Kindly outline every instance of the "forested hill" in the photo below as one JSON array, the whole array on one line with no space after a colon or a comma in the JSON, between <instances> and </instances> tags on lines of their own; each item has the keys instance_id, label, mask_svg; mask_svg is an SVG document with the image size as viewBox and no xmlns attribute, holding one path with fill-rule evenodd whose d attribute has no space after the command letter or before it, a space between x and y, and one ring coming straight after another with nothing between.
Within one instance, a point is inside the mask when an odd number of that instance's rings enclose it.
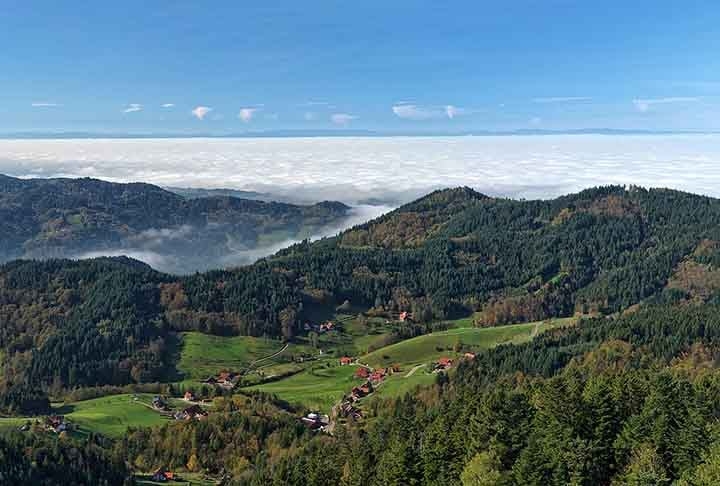
<instances>
[{"instance_id":1,"label":"forested hill","mask_svg":"<svg viewBox=\"0 0 720 486\"><path fill-rule=\"evenodd\" d=\"M166 378L173 371L172 331L194 330L214 334L266 335L291 339L322 309L332 310L345 302L370 313L393 315L407 309L415 321L424 322L477 311L477 325L492 325L580 313L610 314L644 301L714 301L720 288L720 200L673 191L603 187L548 201L517 201L485 197L468 189L438 191L367 224L318 242L298 244L246 268L208 272L182 278L162 274L129 259L15 261L0 267L0 347L5 389L0 394L11 401L20 393L32 407L35 395L17 387L26 384L64 387L153 381Z\"/></svg>"},{"instance_id":2,"label":"forested hill","mask_svg":"<svg viewBox=\"0 0 720 486\"><path fill-rule=\"evenodd\" d=\"M336 238L296 245L255 266L232 272L207 274L187 279L183 284L190 294L203 296L198 305L208 312L240 307L244 316L264 308L266 318L288 306L300 313L301 305L315 305L319 302L349 303L387 312L411 311L416 320L437 319L482 310L482 324L491 325L565 315L615 312L660 293L670 281L676 294L690 289L682 282L690 273L692 279L712 283L720 252L720 200L664 189L602 187L548 201L519 201L486 197L466 188L438 191L367 224L344 232ZM263 294L270 274L285 287Z\"/></svg>"},{"instance_id":3,"label":"forested hill","mask_svg":"<svg viewBox=\"0 0 720 486\"><path fill-rule=\"evenodd\" d=\"M232 260L236 255L259 246L307 237L330 225L339 225L350 209L341 203L327 202L309 206L302 206L237 198L228 196L187 198L146 183L120 184L91 179L18 179L0 175L0 261L23 258L78 257L90 254L126 253L155 256L153 261L165 271L186 272L248 261Z\"/></svg>"}]
</instances>

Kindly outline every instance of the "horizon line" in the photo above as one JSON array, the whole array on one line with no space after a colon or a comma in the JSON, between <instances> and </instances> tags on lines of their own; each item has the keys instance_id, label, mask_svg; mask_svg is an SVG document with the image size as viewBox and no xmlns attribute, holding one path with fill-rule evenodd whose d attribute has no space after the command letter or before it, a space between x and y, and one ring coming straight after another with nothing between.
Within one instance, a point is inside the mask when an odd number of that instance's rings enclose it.
<instances>
[{"instance_id":1,"label":"horizon line","mask_svg":"<svg viewBox=\"0 0 720 486\"><path fill-rule=\"evenodd\" d=\"M194 133L172 132L121 132L71 131L21 131L0 133L0 140L50 140L73 139L172 139L195 138L303 138L348 137L382 138L399 137L439 137L526 136L561 135L709 135L720 134L720 129L710 130L698 130L688 129L666 130L610 128L579 128L577 129L528 129L441 131L381 131L365 129L338 129L316 130L292 129L250 131L240 132L200 132Z\"/></svg>"}]
</instances>

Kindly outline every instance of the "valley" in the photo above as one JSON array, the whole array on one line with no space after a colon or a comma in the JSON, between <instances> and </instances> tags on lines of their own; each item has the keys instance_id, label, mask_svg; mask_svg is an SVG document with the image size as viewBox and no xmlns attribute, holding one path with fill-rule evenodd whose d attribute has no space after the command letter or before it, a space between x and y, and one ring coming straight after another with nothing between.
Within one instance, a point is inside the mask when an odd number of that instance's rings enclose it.
<instances>
[{"instance_id":1,"label":"valley","mask_svg":"<svg viewBox=\"0 0 720 486\"><path fill-rule=\"evenodd\" d=\"M569 476L563 463L581 469L592 459L597 470L577 472L587 478L632 474L636 454L666 454L678 463L664 469L670 475L690 474L710 459L683 456L704 433L718 416L709 401L717 387L718 302L717 267L720 261L720 201L673 190L609 187L596 188L548 201L517 201L488 197L466 188L437 191L381 217L332 237L293 245L251 265L178 277L162 273L132 258L16 260L0 266L0 414L1 438L40 452L48 441L69 446L56 453L102 455L94 461L145 483L163 474L216 483L230 476L236 484L256 486L270 477L279 484L340 484L345 476L356 478L348 484L407 484L427 475L452 485L480 462L515 484L563 484ZM613 419L611 430L583 425L605 421ZM567 459L575 450L587 450L587 458ZM654 452L643 449L647 436L654 441ZM664 430L662 423L680 423L682 427ZM532 462L539 457L552 473ZM546 483L551 474L564 479ZM658 435L647 427L659 423Z\"/></svg>"}]
</instances>

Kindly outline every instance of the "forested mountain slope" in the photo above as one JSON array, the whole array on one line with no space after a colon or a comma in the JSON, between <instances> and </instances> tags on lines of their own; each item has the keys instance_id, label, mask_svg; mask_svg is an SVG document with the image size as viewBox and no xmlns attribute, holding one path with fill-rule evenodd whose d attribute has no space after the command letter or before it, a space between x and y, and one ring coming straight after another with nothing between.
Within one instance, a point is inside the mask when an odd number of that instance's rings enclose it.
<instances>
[{"instance_id":1,"label":"forested mountain slope","mask_svg":"<svg viewBox=\"0 0 720 486\"><path fill-rule=\"evenodd\" d=\"M620 486L655 485L708 486L720 483L720 409L716 400L720 390L719 356L720 310L716 304L687 304L679 305L645 305L637 313L612 319L600 318L583 321L578 327L553 331L527 344L503 346L487 351L460 366L455 375L439 375L434 387L376 405L377 414L372 421L341 430L332 437L319 436L257 460L253 473L236 476L236 484L348 485L519 486L609 485Z\"/></svg>"},{"instance_id":2,"label":"forested mountain slope","mask_svg":"<svg viewBox=\"0 0 720 486\"><path fill-rule=\"evenodd\" d=\"M301 312L301 304L314 305L320 301L343 301L387 311L409 310L421 321L481 310L483 324L490 325L581 313L618 311L660 292L680 263L690 257L705 269L717 262L720 237L720 200L662 189L603 187L548 201L518 201L485 197L466 188L436 192L374 221L317 243L296 245L255 266L231 272L203 274L183 281L191 300L206 311L240 309L246 315L260 308L269 310L264 315L272 321L274 313L287 306ZM260 286L266 286L269 271L277 275L276 283L287 285L264 294ZM194 301L193 295L202 295L202 301Z\"/></svg>"},{"instance_id":3,"label":"forested mountain slope","mask_svg":"<svg viewBox=\"0 0 720 486\"><path fill-rule=\"evenodd\" d=\"M0 175L0 260L5 261L18 258L78 257L88 254L116 253L155 254L158 265L168 271L185 272L232 264L234 255L264 244L277 243L292 238L304 238L329 225L339 225L350 209L341 203L325 202L310 206L302 206L237 198L228 196L187 198L148 184L119 184L90 179L17 179Z\"/></svg>"},{"instance_id":4,"label":"forested mountain slope","mask_svg":"<svg viewBox=\"0 0 720 486\"><path fill-rule=\"evenodd\" d=\"M13 262L0 267L0 345L4 387L67 387L165 380L173 370L172 331L194 330L213 334L267 336L293 339L317 308L333 308L347 300L357 307L384 314L408 309L419 322L478 311L478 325L492 325L584 313L610 314L648 299L665 302L713 300L720 283L716 267L720 257L720 201L670 190L603 187L548 201L519 201L489 198L464 188L436 192L378 219L323 241L296 245L253 265L233 270L212 271L182 278L165 275L130 259L102 259L76 262L63 260ZM36 394L27 392L31 408Z\"/></svg>"}]
</instances>

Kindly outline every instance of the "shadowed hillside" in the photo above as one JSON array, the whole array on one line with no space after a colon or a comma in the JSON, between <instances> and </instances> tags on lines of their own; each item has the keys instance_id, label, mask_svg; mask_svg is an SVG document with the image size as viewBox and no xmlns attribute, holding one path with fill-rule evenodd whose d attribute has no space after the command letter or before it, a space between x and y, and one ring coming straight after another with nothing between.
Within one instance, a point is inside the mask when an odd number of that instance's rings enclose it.
<instances>
[{"instance_id":1,"label":"shadowed hillside","mask_svg":"<svg viewBox=\"0 0 720 486\"><path fill-rule=\"evenodd\" d=\"M138 257L164 271L184 273L211 268L250 263L254 258L253 250L276 245L289 240L307 238L330 226L339 226L348 214L349 207L335 201L306 206L243 199L227 196L187 198L148 184L119 184L90 179L42 179L22 180L0 175L0 260L23 258L79 257L126 254Z\"/></svg>"}]
</instances>

